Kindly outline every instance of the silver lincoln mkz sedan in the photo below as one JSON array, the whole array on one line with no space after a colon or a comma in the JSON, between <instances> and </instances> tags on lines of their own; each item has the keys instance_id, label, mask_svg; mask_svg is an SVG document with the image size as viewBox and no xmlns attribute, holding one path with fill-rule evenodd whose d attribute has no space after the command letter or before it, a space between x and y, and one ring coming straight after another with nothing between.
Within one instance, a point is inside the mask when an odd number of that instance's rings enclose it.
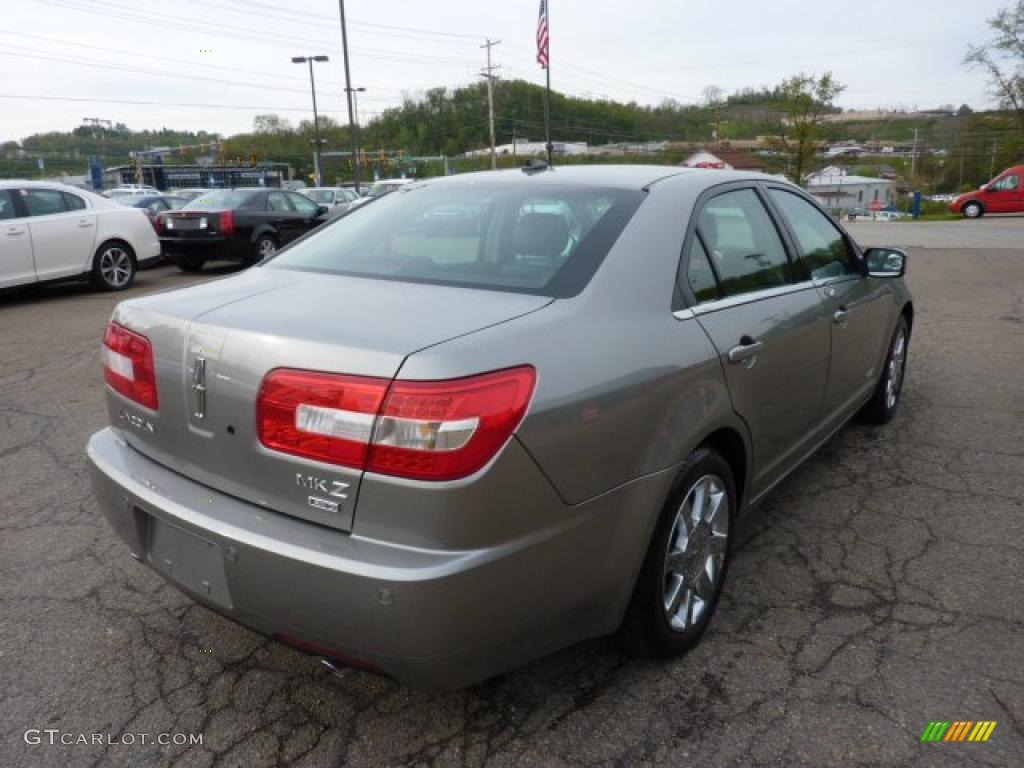
<instances>
[{"instance_id":1,"label":"silver lincoln mkz sedan","mask_svg":"<svg viewBox=\"0 0 1024 768\"><path fill-rule=\"evenodd\" d=\"M900 250L862 250L800 189L770 177L713 170L623 166L544 169L475 174L412 184L308 235L254 268L226 279L120 303L107 328L102 349L111 427L92 436L88 448L94 483L105 514L136 557L206 606L250 627L331 661L382 671L410 684L461 687L566 645L620 629L639 652L668 657L694 645L708 624L721 591L738 518L856 413L876 422L889 421L898 405L914 315Z\"/></svg>"}]
</instances>

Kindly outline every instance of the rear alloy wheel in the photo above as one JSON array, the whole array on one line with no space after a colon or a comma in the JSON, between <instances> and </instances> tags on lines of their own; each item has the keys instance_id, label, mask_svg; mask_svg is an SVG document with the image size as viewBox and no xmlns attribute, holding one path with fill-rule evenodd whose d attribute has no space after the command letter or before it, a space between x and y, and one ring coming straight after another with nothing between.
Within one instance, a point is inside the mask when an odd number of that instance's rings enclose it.
<instances>
[{"instance_id":1,"label":"rear alloy wheel","mask_svg":"<svg viewBox=\"0 0 1024 768\"><path fill-rule=\"evenodd\" d=\"M183 271L191 273L200 272L203 268L205 264L205 259L197 256L177 256L174 260L177 267Z\"/></svg>"},{"instance_id":2,"label":"rear alloy wheel","mask_svg":"<svg viewBox=\"0 0 1024 768\"><path fill-rule=\"evenodd\" d=\"M119 291L128 288L133 282L136 272L136 265L134 255L129 247L122 243L104 243L96 253L92 274L92 282L96 287L110 291Z\"/></svg>"},{"instance_id":3,"label":"rear alloy wheel","mask_svg":"<svg viewBox=\"0 0 1024 768\"><path fill-rule=\"evenodd\" d=\"M278 248L276 241L270 235L261 235L256 242L256 250L257 256L256 261L261 261L275 255Z\"/></svg>"},{"instance_id":4,"label":"rear alloy wheel","mask_svg":"<svg viewBox=\"0 0 1024 768\"><path fill-rule=\"evenodd\" d=\"M906 365L910 334L906 317L901 317L894 332L881 376L872 397L861 411L862 418L869 422L880 424L889 422L894 416L901 397Z\"/></svg>"},{"instance_id":5,"label":"rear alloy wheel","mask_svg":"<svg viewBox=\"0 0 1024 768\"><path fill-rule=\"evenodd\" d=\"M974 219L979 218L984 214L984 209L980 203L972 201L965 204L962 208L962 213L965 218Z\"/></svg>"},{"instance_id":6,"label":"rear alloy wheel","mask_svg":"<svg viewBox=\"0 0 1024 768\"><path fill-rule=\"evenodd\" d=\"M635 588L625 625L626 637L633 650L641 654L667 657L677 655L696 644L709 623L723 586L728 564L731 526L736 496L731 468L719 454L707 448L700 448L691 457L681 483L664 508Z\"/></svg>"}]
</instances>

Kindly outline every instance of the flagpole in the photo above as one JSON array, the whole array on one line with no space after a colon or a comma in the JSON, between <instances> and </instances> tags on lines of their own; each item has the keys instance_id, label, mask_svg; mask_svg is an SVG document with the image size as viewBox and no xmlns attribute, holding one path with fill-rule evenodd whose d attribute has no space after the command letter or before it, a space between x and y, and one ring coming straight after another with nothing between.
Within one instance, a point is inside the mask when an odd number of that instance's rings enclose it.
<instances>
[{"instance_id":1,"label":"flagpole","mask_svg":"<svg viewBox=\"0 0 1024 768\"><path fill-rule=\"evenodd\" d=\"M545 67L546 73L545 110L545 144L547 156L547 162L549 166L553 166L553 148L550 135L550 96L551 88L550 65L550 0L547 1L545 13L548 32L547 43L547 62Z\"/></svg>"}]
</instances>

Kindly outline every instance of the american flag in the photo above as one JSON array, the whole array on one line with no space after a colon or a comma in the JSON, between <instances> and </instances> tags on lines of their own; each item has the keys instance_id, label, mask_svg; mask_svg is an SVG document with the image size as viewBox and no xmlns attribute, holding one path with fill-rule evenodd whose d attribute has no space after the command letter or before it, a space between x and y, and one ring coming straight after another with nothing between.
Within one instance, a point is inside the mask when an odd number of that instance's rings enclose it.
<instances>
[{"instance_id":1,"label":"american flag","mask_svg":"<svg viewBox=\"0 0 1024 768\"><path fill-rule=\"evenodd\" d=\"M542 68L547 68L549 63L549 34L548 23L547 0L540 0L540 6L537 32L536 36L538 51L536 57Z\"/></svg>"}]
</instances>

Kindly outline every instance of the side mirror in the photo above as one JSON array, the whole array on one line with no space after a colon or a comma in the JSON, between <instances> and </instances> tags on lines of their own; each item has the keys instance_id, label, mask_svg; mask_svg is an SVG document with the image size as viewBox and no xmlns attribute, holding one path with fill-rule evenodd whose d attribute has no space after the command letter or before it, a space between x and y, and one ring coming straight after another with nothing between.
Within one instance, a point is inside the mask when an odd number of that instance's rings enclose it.
<instances>
[{"instance_id":1,"label":"side mirror","mask_svg":"<svg viewBox=\"0 0 1024 768\"><path fill-rule=\"evenodd\" d=\"M316 216L322 216L328 212L328 208L323 205L318 205L317 210Z\"/></svg>"},{"instance_id":2,"label":"side mirror","mask_svg":"<svg viewBox=\"0 0 1024 768\"><path fill-rule=\"evenodd\" d=\"M870 248L865 251L865 257L869 276L877 278L893 278L905 276L907 255L903 250L891 248Z\"/></svg>"}]
</instances>

